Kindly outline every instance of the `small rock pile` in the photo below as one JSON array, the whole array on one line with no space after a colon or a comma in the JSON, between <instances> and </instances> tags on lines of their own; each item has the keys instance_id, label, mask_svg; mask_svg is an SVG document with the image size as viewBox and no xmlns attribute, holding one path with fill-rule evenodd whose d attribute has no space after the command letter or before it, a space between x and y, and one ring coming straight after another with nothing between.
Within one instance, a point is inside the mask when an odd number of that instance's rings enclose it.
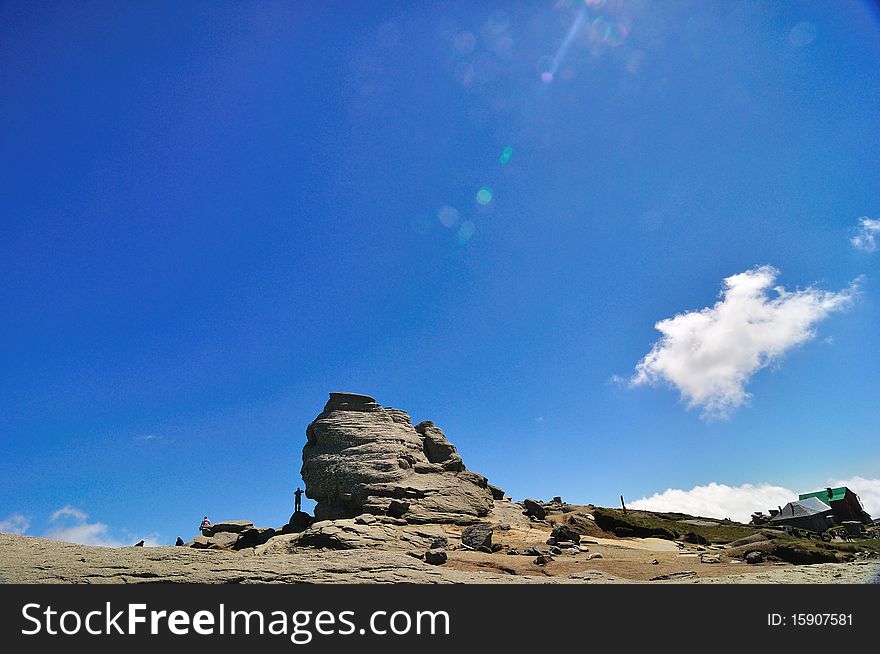
<instances>
[{"instance_id":1,"label":"small rock pile","mask_svg":"<svg viewBox=\"0 0 880 654\"><path fill-rule=\"evenodd\" d=\"M266 542L276 534L276 530L272 528L255 528L252 522L244 520L232 520L219 522L203 527L201 535L196 536L189 546L198 549L225 550L238 550L255 547Z\"/></svg>"}]
</instances>

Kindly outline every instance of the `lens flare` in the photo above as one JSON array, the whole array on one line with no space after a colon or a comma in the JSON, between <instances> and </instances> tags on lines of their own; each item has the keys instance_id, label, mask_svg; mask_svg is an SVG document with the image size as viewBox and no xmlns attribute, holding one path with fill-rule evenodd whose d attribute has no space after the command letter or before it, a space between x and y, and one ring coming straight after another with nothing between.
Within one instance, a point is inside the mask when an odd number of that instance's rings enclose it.
<instances>
[{"instance_id":1,"label":"lens flare","mask_svg":"<svg viewBox=\"0 0 880 654\"><path fill-rule=\"evenodd\" d=\"M460 227L457 234L457 241L459 245L465 245L471 238L475 232L475 226L473 222L469 221L465 221Z\"/></svg>"},{"instance_id":2,"label":"lens flare","mask_svg":"<svg viewBox=\"0 0 880 654\"><path fill-rule=\"evenodd\" d=\"M513 149L511 146L507 146L503 150L499 160L502 165L505 165L509 163L512 157L513 153Z\"/></svg>"},{"instance_id":3,"label":"lens flare","mask_svg":"<svg viewBox=\"0 0 880 654\"><path fill-rule=\"evenodd\" d=\"M448 205L443 205L438 211L437 215L438 219L444 227L451 228L458 224L460 220L460 215L457 209Z\"/></svg>"},{"instance_id":4,"label":"lens flare","mask_svg":"<svg viewBox=\"0 0 880 654\"><path fill-rule=\"evenodd\" d=\"M489 203L493 198L493 194L491 188L484 186L479 189L476 195L476 201L481 205L485 205Z\"/></svg>"},{"instance_id":5,"label":"lens flare","mask_svg":"<svg viewBox=\"0 0 880 654\"><path fill-rule=\"evenodd\" d=\"M548 84L552 82L561 62L585 20L586 16L586 12L582 9L578 14L549 65L541 74L541 78L544 83Z\"/></svg>"}]
</instances>

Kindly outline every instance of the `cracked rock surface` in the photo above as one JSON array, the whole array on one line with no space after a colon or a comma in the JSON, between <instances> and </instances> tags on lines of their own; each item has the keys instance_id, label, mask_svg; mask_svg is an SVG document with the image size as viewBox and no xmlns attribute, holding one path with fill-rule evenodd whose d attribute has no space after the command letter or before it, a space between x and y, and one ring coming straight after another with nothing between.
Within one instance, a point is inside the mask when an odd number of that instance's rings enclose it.
<instances>
[{"instance_id":1,"label":"cracked rock surface","mask_svg":"<svg viewBox=\"0 0 880 654\"><path fill-rule=\"evenodd\" d=\"M318 521L352 518L362 514L379 515L402 519L411 524L473 524L489 513L493 505L493 493L485 476L467 470L456 448L433 422L426 421L414 426L408 414L400 410L381 406L368 396L349 393L332 393L323 411L306 429L307 442L303 449L302 475L307 497L316 500L315 517Z\"/></svg>"}]
</instances>

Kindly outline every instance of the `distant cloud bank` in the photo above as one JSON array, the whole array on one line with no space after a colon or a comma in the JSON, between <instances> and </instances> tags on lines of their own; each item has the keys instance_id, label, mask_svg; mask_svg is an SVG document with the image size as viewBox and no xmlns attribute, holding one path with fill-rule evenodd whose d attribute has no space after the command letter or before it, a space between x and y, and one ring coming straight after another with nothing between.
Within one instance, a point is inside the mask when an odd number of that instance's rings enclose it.
<instances>
[{"instance_id":1,"label":"distant cloud bank","mask_svg":"<svg viewBox=\"0 0 880 654\"><path fill-rule=\"evenodd\" d=\"M636 367L629 385L634 386L664 382L676 387L690 408L700 407L704 418L724 418L751 398L745 387L757 371L780 359L787 351L812 339L815 335L814 326L832 313L848 306L858 292L858 279L841 292L824 291L813 287L789 292L780 286L773 286L780 271L766 264L726 278L720 300L710 307L678 314L657 323L655 327L663 335Z\"/></svg>"},{"instance_id":2,"label":"distant cloud bank","mask_svg":"<svg viewBox=\"0 0 880 654\"><path fill-rule=\"evenodd\" d=\"M629 508L664 512L675 512L720 519L727 518L741 522L748 522L752 513L782 506L797 499L800 492L809 492L829 486L835 487L847 486L859 495L866 511L874 517L880 516L880 479L866 479L859 476L849 479L804 486L797 491L768 484L732 486L713 482L707 485L694 487L688 490L671 489L626 503Z\"/></svg>"},{"instance_id":3,"label":"distant cloud bank","mask_svg":"<svg viewBox=\"0 0 880 654\"><path fill-rule=\"evenodd\" d=\"M857 249L867 252L875 252L877 249L877 240L880 235L880 219L874 219L866 217L861 217L858 222L857 232L850 240L851 244Z\"/></svg>"},{"instance_id":4,"label":"distant cloud bank","mask_svg":"<svg viewBox=\"0 0 880 654\"><path fill-rule=\"evenodd\" d=\"M144 540L146 546L156 546L160 544L157 535L135 536L125 530L121 531L128 540L124 541L110 535L110 528L105 523L88 521L88 514L77 508L67 505L53 512L49 517L50 526L40 537L48 539L93 546L116 547L131 545L140 540ZM28 518L19 513L0 521L0 532L24 535L29 531L31 524Z\"/></svg>"},{"instance_id":5,"label":"distant cloud bank","mask_svg":"<svg viewBox=\"0 0 880 654\"><path fill-rule=\"evenodd\" d=\"M748 522L753 511L762 511L782 505L797 498L797 494L787 488L765 484L756 485L746 484L736 487L713 482L704 486L697 486L688 490L672 489L627 503L628 508L667 512L679 512L692 515Z\"/></svg>"},{"instance_id":6,"label":"distant cloud bank","mask_svg":"<svg viewBox=\"0 0 880 654\"><path fill-rule=\"evenodd\" d=\"M30 521L26 516L19 514L14 514L3 520L0 520L0 532L5 533L9 533L21 535L27 532L30 526Z\"/></svg>"}]
</instances>

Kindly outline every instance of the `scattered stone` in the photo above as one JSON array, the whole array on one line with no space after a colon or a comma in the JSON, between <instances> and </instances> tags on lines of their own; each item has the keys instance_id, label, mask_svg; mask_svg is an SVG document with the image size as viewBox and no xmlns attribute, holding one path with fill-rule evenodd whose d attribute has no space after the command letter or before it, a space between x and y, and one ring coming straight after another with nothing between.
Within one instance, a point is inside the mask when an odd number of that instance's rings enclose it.
<instances>
[{"instance_id":1,"label":"scattered stone","mask_svg":"<svg viewBox=\"0 0 880 654\"><path fill-rule=\"evenodd\" d=\"M134 545L136 547L142 547L145 545L145 541L143 540L141 540Z\"/></svg>"},{"instance_id":2,"label":"scattered stone","mask_svg":"<svg viewBox=\"0 0 880 654\"><path fill-rule=\"evenodd\" d=\"M658 565L659 563L660 562L656 559L653 559L651 562L652 565Z\"/></svg>"},{"instance_id":3,"label":"scattered stone","mask_svg":"<svg viewBox=\"0 0 880 654\"><path fill-rule=\"evenodd\" d=\"M680 572L675 572L661 575L650 578L649 581L658 581L678 579L697 577L697 573L694 571L682 571Z\"/></svg>"},{"instance_id":4,"label":"scattered stone","mask_svg":"<svg viewBox=\"0 0 880 654\"><path fill-rule=\"evenodd\" d=\"M549 551L551 555L561 555L562 551L559 547L554 545L550 547Z\"/></svg>"},{"instance_id":5,"label":"scattered stone","mask_svg":"<svg viewBox=\"0 0 880 654\"><path fill-rule=\"evenodd\" d=\"M493 529L488 523L478 523L465 528L462 532L461 539L462 544L477 549L483 546L491 549L492 542Z\"/></svg>"},{"instance_id":6,"label":"scattered stone","mask_svg":"<svg viewBox=\"0 0 880 654\"><path fill-rule=\"evenodd\" d=\"M565 540L561 541L557 541L556 545L563 549L569 549L577 546L576 542Z\"/></svg>"},{"instance_id":7,"label":"scattered stone","mask_svg":"<svg viewBox=\"0 0 880 654\"><path fill-rule=\"evenodd\" d=\"M483 553L492 554L493 552L492 548L483 545L476 548L476 551L482 552Z\"/></svg>"},{"instance_id":8,"label":"scattered stone","mask_svg":"<svg viewBox=\"0 0 880 654\"><path fill-rule=\"evenodd\" d=\"M430 549L447 549L449 544L447 537L438 537L431 542Z\"/></svg>"},{"instance_id":9,"label":"scattered stone","mask_svg":"<svg viewBox=\"0 0 880 654\"><path fill-rule=\"evenodd\" d=\"M764 557L762 551L751 551L746 554L744 558L747 564L758 564L764 562Z\"/></svg>"},{"instance_id":10,"label":"scattered stone","mask_svg":"<svg viewBox=\"0 0 880 654\"><path fill-rule=\"evenodd\" d=\"M538 556L542 555L542 553L538 548L534 547L530 547L523 552L524 555L529 556Z\"/></svg>"},{"instance_id":11,"label":"scattered stone","mask_svg":"<svg viewBox=\"0 0 880 654\"><path fill-rule=\"evenodd\" d=\"M430 549L425 552L424 557L425 562L432 565L439 565L444 564L447 560L447 552L443 549Z\"/></svg>"},{"instance_id":12,"label":"scattered stone","mask_svg":"<svg viewBox=\"0 0 880 654\"><path fill-rule=\"evenodd\" d=\"M504 547L504 545L500 543L493 543L493 544L490 549L493 553L501 551Z\"/></svg>"},{"instance_id":13,"label":"scattered stone","mask_svg":"<svg viewBox=\"0 0 880 654\"><path fill-rule=\"evenodd\" d=\"M175 546L184 546L185 544L182 538L181 537L177 537L177 539L175 543Z\"/></svg>"},{"instance_id":14,"label":"scattered stone","mask_svg":"<svg viewBox=\"0 0 880 654\"><path fill-rule=\"evenodd\" d=\"M711 554L705 553L700 556L701 563L712 564L721 563L720 555L716 554Z\"/></svg>"},{"instance_id":15,"label":"scattered stone","mask_svg":"<svg viewBox=\"0 0 880 654\"><path fill-rule=\"evenodd\" d=\"M515 549L511 548L505 553L508 555L514 556L519 555L519 552Z\"/></svg>"},{"instance_id":16,"label":"scattered stone","mask_svg":"<svg viewBox=\"0 0 880 654\"><path fill-rule=\"evenodd\" d=\"M543 505L537 501L532 499L524 499L522 503L525 514L538 520L543 520L546 516L546 511Z\"/></svg>"},{"instance_id":17,"label":"scattered stone","mask_svg":"<svg viewBox=\"0 0 880 654\"><path fill-rule=\"evenodd\" d=\"M534 563L540 565L545 565L551 561L552 561L552 557L548 555L540 554L535 558Z\"/></svg>"},{"instance_id":18,"label":"scattered stone","mask_svg":"<svg viewBox=\"0 0 880 654\"><path fill-rule=\"evenodd\" d=\"M600 553L591 553L585 558L588 560L598 559L602 559L604 558L602 554Z\"/></svg>"},{"instance_id":19,"label":"scattered stone","mask_svg":"<svg viewBox=\"0 0 880 654\"><path fill-rule=\"evenodd\" d=\"M495 528L498 530L503 531L509 531L511 527L509 523L504 522L500 522Z\"/></svg>"},{"instance_id":20,"label":"scattered stone","mask_svg":"<svg viewBox=\"0 0 880 654\"><path fill-rule=\"evenodd\" d=\"M557 544L557 540L555 537L551 536L544 542L548 545L549 545L553 546Z\"/></svg>"},{"instance_id":21,"label":"scattered stone","mask_svg":"<svg viewBox=\"0 0 880 654\"><path fill-rule=\"evenodd\" d=\"M425 553L420 551L412 550L406 551L406 555L410 556L417 559L424 560L425 556Z\"/></svg>"}]
</instances>

